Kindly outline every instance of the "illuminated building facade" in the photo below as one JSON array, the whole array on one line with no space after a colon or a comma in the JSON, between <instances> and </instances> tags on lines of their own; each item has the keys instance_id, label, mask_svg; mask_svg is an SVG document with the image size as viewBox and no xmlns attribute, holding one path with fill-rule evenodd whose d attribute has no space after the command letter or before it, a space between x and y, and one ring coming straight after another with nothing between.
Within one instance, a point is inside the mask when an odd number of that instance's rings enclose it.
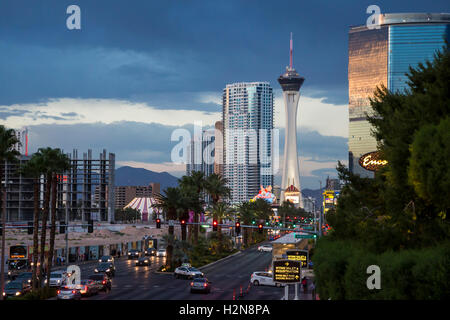
<instances>
[{"instance_id":1,"label":"illuminated building facade","mask_svg":"<svg viewBox=\"0 0 450 320\"><path fill-rule=\"evenodd\" d=\"M371 134L372 127L366 119L366 114L373 115L369 100L377 86L383 85L392 91L401 91L407 87L407 78L405 74L409 72L409 67L416 67L418 63L433 59L434 53L445 45L445 39L450 40L450 14L406 13L408 14L380 14L380 29L369 29L365 26L351 27L349 33L349 58L348 71L349 93L349 167L352 172L365 177L373 177L373 172L365 169L359 165L359 158L364 154L377 150L377 141Z\"/></svg>"}]
</instances>

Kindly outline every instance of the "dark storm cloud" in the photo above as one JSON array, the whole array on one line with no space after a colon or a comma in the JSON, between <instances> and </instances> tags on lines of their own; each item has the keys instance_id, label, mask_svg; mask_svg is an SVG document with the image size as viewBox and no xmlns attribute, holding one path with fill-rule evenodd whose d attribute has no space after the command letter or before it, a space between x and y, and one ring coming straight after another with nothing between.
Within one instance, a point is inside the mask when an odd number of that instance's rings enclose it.
<instances>
[{"instance_id":1,"label":"dark storm cloud","mask_svg":"<svg viewBox=\"0 0 450 320\"><path fill-rule=\"evenodd\" d=\"M226 83L241 81L269 81L274 88L279 87L275 80L288 63L288 46L289 32L294 32L294 65L306 79L304 89L317 89L327 103L347 104L347 27L364 23L368 16L365 11L370 2L352 1L198 1L176 1L48 0L41 1L3 0L0 7L0 104L32 102L61 97L134 99L145 102L155 93L168 97L164 105L176 105L178 101L170 101L171 93L178 91L193 92L211 91L220 92ZM400 0L395 2L384 0L377 3L383 12L449 12L449 1ZM81 30L70 31L66 27L66 7L75 3L81 7ZM194 109L205 107L192 101L185 104Z\"/></svg>"}]
</instances>

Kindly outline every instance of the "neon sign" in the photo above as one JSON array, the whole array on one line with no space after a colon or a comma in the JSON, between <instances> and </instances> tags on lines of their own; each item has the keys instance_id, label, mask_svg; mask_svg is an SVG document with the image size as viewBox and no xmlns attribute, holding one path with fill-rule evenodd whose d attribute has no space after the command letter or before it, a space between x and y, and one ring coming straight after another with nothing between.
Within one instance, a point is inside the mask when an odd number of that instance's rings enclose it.
<instances>
[{"instance_id":1,"label":"neon sign","mask_svg":"<svg viewBox=\"0 0 450 320\"><path fill-rule=\"evenodd\" d=\"M388 163L388 161L384 159L380 159L380 153L376 151L374 152L367 153L361 156L359 160L359 165L365 169L371 171L375 171L384 166Z\"/></svg>"}]
</instances>

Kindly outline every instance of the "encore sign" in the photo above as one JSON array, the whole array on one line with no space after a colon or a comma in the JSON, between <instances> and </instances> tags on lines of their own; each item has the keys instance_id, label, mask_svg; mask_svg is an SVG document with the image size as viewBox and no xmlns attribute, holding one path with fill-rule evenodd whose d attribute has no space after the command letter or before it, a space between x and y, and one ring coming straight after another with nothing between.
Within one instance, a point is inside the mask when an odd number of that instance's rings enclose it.
<instances>
[{"instance_id":1,"label":"encore sign","mask_svg":"<svg viewBox=\"0 0 450 320\"><path fill-rule=\"evenodd\" d=\"M388 163L388 161L383 159L380 159L380 153L376 151L374 152L367 153L361 156L359 160L359 165L365 169L371 171L375 171L384 166Z\"/></svg>"},{"instance_id":2,"label":"encore sign","mask_svg":"<svg viewBox=\"0 0 450 320\"><path fill-rule=\"evenodd\" d=\"M301 274L300 275L301 270L300 261L284 260L275 260L273 263L273 281L280 283L296 283L300 282Z\"/></svg>"}]
</instances>

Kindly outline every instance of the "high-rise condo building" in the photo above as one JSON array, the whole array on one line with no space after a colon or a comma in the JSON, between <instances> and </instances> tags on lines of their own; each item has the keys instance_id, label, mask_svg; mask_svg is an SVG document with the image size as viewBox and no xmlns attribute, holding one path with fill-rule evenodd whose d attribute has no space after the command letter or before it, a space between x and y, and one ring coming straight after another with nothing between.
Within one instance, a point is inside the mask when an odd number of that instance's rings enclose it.
<instances>
[{"instance_id":1,"label":"high-rise condo building","mask_svg":"<svg viewBox=\"0 0 450 320\"><path fill-rule=\"evenodd\" d=\"M258 194L261 184L265 187L273 184L272 134L273 126L273 90L268 82L242 82L227 85L223 92L223 148L224 176L228 182L228 186L231 190L231 203L237 203L248 201Z\"/></svg>"},{"instance_id":2,"label":"high-rise condo building","mask_svg":"<svg viewBox=\"0 0 450 320\"><path fill-rule=\"evenodd\" d=\"M366 26L351 27L349 33L349 57L348 72L349 94L349 167L352 172L367 177L373 177L373 172L364 169L359 163L360 156L377 150L377 141L371 134L372 127L366 119L366 114L374 114L369 102L377 86L383 85L392 91L407 89L407 75L410 66L415 68L418 63L433 59L434 53L445 45L445 39L450 40L450 14L446 13L433 14L427 13L399 13L397 14L380 14L379 19L379 28L370 29Z\"/></svg>"}]
</instances>

